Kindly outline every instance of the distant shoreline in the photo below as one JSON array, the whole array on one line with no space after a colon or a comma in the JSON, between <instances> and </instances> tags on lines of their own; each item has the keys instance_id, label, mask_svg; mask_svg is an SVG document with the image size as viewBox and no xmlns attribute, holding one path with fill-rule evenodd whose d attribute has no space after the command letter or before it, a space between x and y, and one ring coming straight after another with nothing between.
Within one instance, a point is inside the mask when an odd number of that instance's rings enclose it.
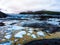
<instances>
[{"instance_id":1,"label":"distant shoreline","mask_svg":"<svg viewBox=\"0 0 60 45\"><path fill-rule=\"evenodd\" d=\"M43 10L42 11L38 11L32 12L33 11L22 12L19 14L45 14L56 15L60 15L60 12L53 11L49 11Z\"/></svg>"}]
</instances>

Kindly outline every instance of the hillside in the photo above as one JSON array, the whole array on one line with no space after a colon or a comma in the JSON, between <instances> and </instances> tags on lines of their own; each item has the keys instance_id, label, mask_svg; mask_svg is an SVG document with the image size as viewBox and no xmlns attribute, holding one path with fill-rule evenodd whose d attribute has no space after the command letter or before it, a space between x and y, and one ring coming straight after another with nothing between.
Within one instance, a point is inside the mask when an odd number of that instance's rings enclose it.
<instances>
[{"instance_id":1,"label":"hillside","mask_svg":"<svg viewBox=\"0 0 60 45\"><path fill-rule=\"evenodd\" d=\"M56 15L60 15L60 12L52 11L40 10L42 11L38 11L32 12L33 11L24 12L19 13L21 14L47 14Z\"/></svg>"},{"instance_id":2,"label":"hillside","mask_svg":"<svg viewBox=\"0 0 60 45\"><path fill-rule=\"evenodd\" d=\"M0 12L0 18L4 18L7 17L7 14L3 13L4 12Z\"/></svg>"}]
</instances>

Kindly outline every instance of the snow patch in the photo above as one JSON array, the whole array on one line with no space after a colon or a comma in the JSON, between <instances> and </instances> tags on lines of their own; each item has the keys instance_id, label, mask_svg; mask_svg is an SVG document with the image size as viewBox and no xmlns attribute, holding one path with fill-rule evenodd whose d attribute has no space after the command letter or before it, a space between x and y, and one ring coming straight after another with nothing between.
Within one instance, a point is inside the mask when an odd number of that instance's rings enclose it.
<instances>
[{"instance_id":1,"label":"snow patch","mask_svg":"<svg viewBox=\"0 0 60 45\"><path fill-rule=\"evenodd\" d=\"M31 36L31 34L29 33L26 34L29 36Z\"/></svg>"},{"instance_id":2,"label":"snow patch","mask_svg":"<svg viewBox=\"0 0 60 45\"><path fill-rule=\"evenodd\" d=\"M28 29L31 30L33 30L33 28Z\"/></svg>"},{"instance_id":3,"label":"snow patch","mask_svg":"<svg viewBox=\"0 0 60 45\"><path fill-rule=\"evenodd\" d=\"M8 30L22 30L26 28L19 26L17 26L13 25L15 26L10 26L9 25Z\"/></svg>"},{"instance_id":4,"label":"snow patch","mask_svg":"<svg viewBox=\"0 0 60 45\"><path fill-rule=\"evenodd\" d=\"M2 22L6 24L4 25L9 25L10 24L19 22L20 21L12 20L14 21L8 20L10 21L6 21Z\"/></svg>"}]
</instances>

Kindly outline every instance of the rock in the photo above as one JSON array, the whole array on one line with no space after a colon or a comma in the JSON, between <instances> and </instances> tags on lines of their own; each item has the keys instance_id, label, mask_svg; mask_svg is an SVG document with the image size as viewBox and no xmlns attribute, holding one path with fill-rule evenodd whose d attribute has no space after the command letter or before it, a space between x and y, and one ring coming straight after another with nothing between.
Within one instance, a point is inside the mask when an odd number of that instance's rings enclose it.
<instances>
[{"instance_id":1,"label":"rock","mask_svg":"<svg viewBox=\"0 0 60 45\"><path fill-rule=\"evenodd\" d=\"M0 18L5 18L9 15L2 13L4 12L0 12Z\"/></svg>"}]
</instances>

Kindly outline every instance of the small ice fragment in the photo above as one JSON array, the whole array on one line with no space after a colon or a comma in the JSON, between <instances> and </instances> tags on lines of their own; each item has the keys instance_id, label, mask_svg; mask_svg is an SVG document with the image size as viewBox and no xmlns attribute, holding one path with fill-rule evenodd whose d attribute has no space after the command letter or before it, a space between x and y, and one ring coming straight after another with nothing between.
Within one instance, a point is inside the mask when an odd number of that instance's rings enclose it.
<instances>
[{"instance_id":1,"label":"small ice fragment","mask_svg":"<svg viewBox=\"0 0 60 45\"><path fill-rule=\"evenodd\" d=\"M38 34L36 35L41 36L45 36L44 32L40 31L36 33Z\"/></svg>"},{"instance_id":2,"label":"small ice fragment","mask_svg":"<svg viewBox=\"0 0 60 45\"><path fill-rule=\"evenodd\" d=\"M27 32L32 33L34 32L31 30Z\"/></svg>"},{"instance_id":3,"label":"small ice fragment","mask_svg":"<svg viewBox=\"0 0 60 45\"><path fill-rule=\"evenodd\" d=\"M5 37L6 39L10 39L11 37L11 35L6 35Z\"/></svg>"},{"instance_id":4,"label":"small ice fragment","mask_svg":"<svg viewBox=\"0 0 60 45\"><path fill-rule=\"evenodd\" d=\"M26 32L24 31L22 31L18 33L15 35L15 37L22 38L24 37L22 36L26 34Z\"/></svg>"},{"instance_id":5,"label":"small ice fragment","mask_svg":"<svg viewBox=\"0 0 60 45\"><path fill-rule=\"evenodd\" d=\"M36 38L36 35L34 34L30 35L34 38Z\"/></svg>"}]
</instances>

